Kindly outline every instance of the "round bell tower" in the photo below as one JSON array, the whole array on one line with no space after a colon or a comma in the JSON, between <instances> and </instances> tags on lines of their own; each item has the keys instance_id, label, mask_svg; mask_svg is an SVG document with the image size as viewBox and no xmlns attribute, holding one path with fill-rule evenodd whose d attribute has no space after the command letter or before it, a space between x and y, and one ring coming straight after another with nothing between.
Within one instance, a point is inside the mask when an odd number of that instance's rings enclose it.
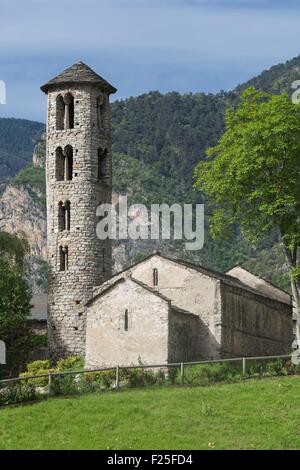
<instances>
[{"instance_id":1,"label":"round bell tower","mask_svg":"<svg viewBox=\"0 0 300 470\"><path fill-rule=\"evenodd\" d=\"M85 354L85 333L86 321L84 304L93 295L93 288L111 276L111 241L98 239L96 233L97 216L96 210L100 203L111 203L112 188L110 110L109 96L117 90L82 62L78 62L41 87L48 97L46 176L47 200L47 237L49 268L48 289L48 329L50 356L56 358Z\"/></svg>"}]
</instances>

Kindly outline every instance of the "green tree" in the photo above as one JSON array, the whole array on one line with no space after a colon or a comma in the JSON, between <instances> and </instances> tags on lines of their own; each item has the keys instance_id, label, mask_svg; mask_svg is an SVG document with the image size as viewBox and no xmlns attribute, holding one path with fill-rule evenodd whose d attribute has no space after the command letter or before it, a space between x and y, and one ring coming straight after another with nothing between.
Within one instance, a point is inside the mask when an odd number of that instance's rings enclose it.
<instances>
[{"instance_id":1,"label":"green tree","mask_svg":"<svg viewBox=\"0 0 300 470\"><path fill-rule=\"evenodd\" d=\"M214 237L227 238L236 224L239 223L243 233L251 242L256 242L274 229L278 231L289 268L293 297L299 312L300 288L299 250L300 240L300 106L293 103L288 96L284 94L275 96L249 87L242 95L236 109L228 109L226 116L226 128L217 145L207 150L207 161L199 163L195 170L195 188L204 190L214 210L211 222L211 231Z\"/></svg>"},{"instance_id":2,"label":"green tree","mask_svg":"<svg viewBox=\"0 0 300 470\"><path fill-rule=\"evenodd\" d=\"M7 363L5 369L5 374L15 375L21 370L29 359L33 341L33 334L28 323L28 317L30 310L31 292L24 273L24 257L27 251L28 247L26 240L0 231L0 335L0 339L4 341L6 345L7 355Z\"/></svg>"}]
</instances>

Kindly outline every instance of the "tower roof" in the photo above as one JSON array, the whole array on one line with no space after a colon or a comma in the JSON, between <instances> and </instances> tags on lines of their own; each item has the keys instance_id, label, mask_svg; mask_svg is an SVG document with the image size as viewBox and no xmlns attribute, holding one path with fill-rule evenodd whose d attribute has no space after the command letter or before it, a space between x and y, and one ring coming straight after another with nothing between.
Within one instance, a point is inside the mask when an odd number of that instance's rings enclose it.
<instances>
[{"instance_id":1,"label":"tower roof","mask_svg":"<svg viewBox=\"0 0 300 470\"><path fill-rule=\"evenodd\" d=\"M43 92L47 93L49 89L53 86L67 84L72 84L76 83L85 84L85 83L96 84L102 88L110 93L114 93L118 90L97 74L88 66L81 61L79 61L71 66L55 77L42 86L41 89Z\"/></svg>"}]
</instances>

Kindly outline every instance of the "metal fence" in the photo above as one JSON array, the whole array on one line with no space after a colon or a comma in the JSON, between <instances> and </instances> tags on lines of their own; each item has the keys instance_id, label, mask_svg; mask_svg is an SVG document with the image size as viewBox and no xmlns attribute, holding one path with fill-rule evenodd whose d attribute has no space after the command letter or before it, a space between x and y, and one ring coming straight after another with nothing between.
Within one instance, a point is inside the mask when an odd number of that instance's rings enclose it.
<instances>
[{"instance_id":1,"label":"metal fence","mask_svg":"<svg viewBox=\"0 0 300 470\"><path fill-rule=\"evenodd\" d=\"M90 369L71 371L51 372L29 376L5 379L0 381L0 399L1 397L1 391L8 389L14 385L26 383L41 389L44 396L59 395L58 386L63 384L58 381L61 379L74 378L68 383L79 390L79 384L82 385L81 376L84 380L85 385L92 384L99 378L99 385L98 389L118 389L122 386L143 385L151 385L155 373L161 380L157 380L158 383L188 384L205 384L205 372L208 366L214 366L218 364L227 364L225 372L231 374L232 379L237 378L244 379L258 376L262 377L268 375L268 370L274 369L276 375L282 375L280 367L290 363L291 355L281 355L279 356L270 356L248 357L210 360L190 362L183 362L164 364L119 366L107 368ZM222 375L212 368L212 373L213 381L222 381ZM82 391L92 391L98 387L82 387ZM293 369L293 373L300 373L300 369ZM278 368L269 365L276 363L277 360ZM138 371L144 371L142 375L138 376ZM105 380L103 386L103 376Z\"/></svg>"}]
</instances>

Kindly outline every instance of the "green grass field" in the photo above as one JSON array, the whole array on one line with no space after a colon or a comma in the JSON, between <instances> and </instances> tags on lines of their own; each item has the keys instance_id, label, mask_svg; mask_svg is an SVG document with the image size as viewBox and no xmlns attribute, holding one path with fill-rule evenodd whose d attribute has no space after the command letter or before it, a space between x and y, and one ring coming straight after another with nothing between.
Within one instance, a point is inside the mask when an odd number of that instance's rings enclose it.
<instances>
[{"instance_id":1,"label":"green grass field","mask_svg":"<svg viewBox=\"0 0 300 470\"><path fill-rule=\"evenodd\" d=\"M102 393L69 398L53 398L41 402L0 409L0 449L180 449L300 449L300 377L285 378L246 381L242 383L204 387L162 387Z\"/></svg>"}]
</instances>

